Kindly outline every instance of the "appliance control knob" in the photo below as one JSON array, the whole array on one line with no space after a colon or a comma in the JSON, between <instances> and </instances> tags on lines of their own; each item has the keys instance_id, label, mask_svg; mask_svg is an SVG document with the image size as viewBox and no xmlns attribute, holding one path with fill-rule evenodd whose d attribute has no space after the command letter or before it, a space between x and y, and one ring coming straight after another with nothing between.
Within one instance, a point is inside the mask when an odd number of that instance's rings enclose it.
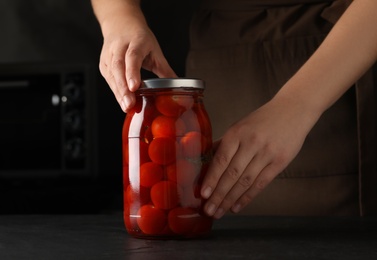
<instances>
[{"instance_id":1,"label":"appliance control knob","mask_svg":"<svg viewBox=\"0 0 377 260\"><path fill-rule=\"evenodd\" d=\"M82 112L76 109L77 110L73 110L66 113L63 118L64 122L64 125L67 130L73 132L78 132L83 130L84 124L83 120L84 121L83 117Z\"/></svg>"},{"instance_id":2,"label":"appliance control knob","mask_svg":"<svg viewBox=\"0 0 377 260\"><path fill-rule=\"evenodd\" d=\"M63 86L62 90L63 96L62 98L64 103L69 104L78 104L83 102L83 99L82 86L77 83L73 81L71 81L69 82Z\"/></svg>"},{"instance_id":3,"label":"appliance control knob","mask_svg":"<svg viewBox=\"0 0 377 260\"><path fill-rule=\"evenodd\" d=\"M65 154L67 159L74 160L79 160L84 158L84 143L82 139L77 137L78 138L74 138L67 140L65 147Z\"/></svg>"}]
</instances>

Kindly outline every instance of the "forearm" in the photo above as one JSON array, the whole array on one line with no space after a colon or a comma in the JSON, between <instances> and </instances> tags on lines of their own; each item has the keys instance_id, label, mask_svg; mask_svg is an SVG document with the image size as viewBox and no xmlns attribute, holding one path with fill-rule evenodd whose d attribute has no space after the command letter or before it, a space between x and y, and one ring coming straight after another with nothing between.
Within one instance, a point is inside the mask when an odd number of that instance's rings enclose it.
<instances>
[{"instance_id":1,"label":"forearm","mask_svg":"<svg viewBox=\"0 0 377 260\"><path fill-rule=\"evenodd\" d=\"M322 44L307 62L302 67L283 87L275 97L277 99L287 100L296 104L303 111L307 111L312 114L314 118L318 117L328 108L368 70L377 59L377 32L376 28L377 22L377 0L354 0L350 6L339 20Z\"/></svg>"},{"instance_id":2,"label":"forearm","mask_svg":"<svg viewBox=\"0 0 377 260\"><path fill-rule=\"evenodd\" d=\"M109 31L111 31L112 27L118 23L121 24L126 24L130 26L141 24L146 27L146 21L140 7L140 0L91 0L92 6L97 19L101 27L103 34L105 34Z\"/></svg>"}]
</instances>

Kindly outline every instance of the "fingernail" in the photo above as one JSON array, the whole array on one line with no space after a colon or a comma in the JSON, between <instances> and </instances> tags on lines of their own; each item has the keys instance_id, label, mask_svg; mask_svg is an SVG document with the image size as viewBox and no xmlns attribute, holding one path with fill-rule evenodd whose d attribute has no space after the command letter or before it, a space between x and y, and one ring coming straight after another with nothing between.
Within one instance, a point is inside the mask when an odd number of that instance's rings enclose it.
<instances>
[{"instance_id":1,"label":"fingernail","mask_svg":"<svg viewBox=\"0 0 377 260\"><path fill-rule=\"evenodd\" d=\"M135 81L133 79L129 79L128 82L128 86L129 90L134 91L135 89Z\"/></svg>"},{"instance_id":2,"label":"fingernail","mask_svg":"<svg viewBox=\"0 0 377 260\"><path fill-rule=\"evenodd\" d=\"M212 191L211 187L206 187L202 192L202 194L203 198L208 199L210 196L212 192Z\"/></svg>"},{"instance_id":3,"label":"fingernail","mask_svg":"<svg viewBox=\"0 0 377 260\"><path fill-rule=\"evenodd\" d=\"M121 101L120 105L122 110L125 112L126 112L126 107L127 107L124 100L124 97Z\"/></svg>"},{"instance_id":4,"label":"fingernail","mask_svg":"<svg viewBox=\"0 0 377 260\"><path fill-rule=\"evenodd\" d=\"M122 106L124 107L124 111L127 111L131 106L133 101L131 96L127 95L125 95L122 100Z\"/></svg>"},{"instance_id":5,"label":"fingernail","mask_svg":"<svg viewBox=\"0 0 377 260\"><path fill-rule=\"evenodd\" d=\"M215 218L217 219L221 218L224 214L225 213L223 209L224 208L219 208L214 215Z\"/></svg>"},{"instance_id":6,"label":"fingernail","mask_svg":"<svg viewBox=\"0 0 377 260\"><path fill-rule=\"evenodd\" d=\"M211 216L215 213L216 207L216 205L212 203L208 205L207 210L208 211L206 211L209 216Z\"/></svg>"},{"instance_id":7,"label":"fingernail","mask_svg":"<svg viewBox=\"0 0 377 260\"><path fill-rule=\"evenodd\" d=\"M240 204L236 204L232 207L232 211L235 213L238 213L240 211L241 207L241 205Z\"/></svg>"}]
</instances>

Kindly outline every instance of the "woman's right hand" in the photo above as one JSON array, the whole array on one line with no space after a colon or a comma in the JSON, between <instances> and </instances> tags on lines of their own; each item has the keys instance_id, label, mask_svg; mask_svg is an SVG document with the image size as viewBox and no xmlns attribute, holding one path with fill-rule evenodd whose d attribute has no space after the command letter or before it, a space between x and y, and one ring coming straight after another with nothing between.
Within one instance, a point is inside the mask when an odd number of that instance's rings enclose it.
<instances>
[{"instance_id":1,"label":"woman's right hand","mask_svg":"<svg viewBox=\"0 0 377 260\"><path fill-rule=\"evenodd\" d=\"M176 77L175 73L170 66L164 56L155 36L148 26L138 4L130 4L125 1L119 1L120 6L114 6L109 10L101 11L101 1L93 1L93 6L100 23L104 40L100 57L100 71L110 87L123 111L126 112L135 104L135 98L133 92L137 90L141 83L141 76L140 72L141 68L145 69L152 72L159 77Z\"/></svg>"}]
</instances>

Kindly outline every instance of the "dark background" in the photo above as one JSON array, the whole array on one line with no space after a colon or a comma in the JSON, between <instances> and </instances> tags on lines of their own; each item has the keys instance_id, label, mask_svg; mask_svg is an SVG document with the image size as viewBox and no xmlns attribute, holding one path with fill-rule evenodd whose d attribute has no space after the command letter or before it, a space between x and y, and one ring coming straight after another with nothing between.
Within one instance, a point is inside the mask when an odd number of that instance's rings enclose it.
<instances>
[{"instance_id":1,"label":"dark background","mask_svg":"<svg viewBox=\"0 0 377 260\"><path fill-rule=\"evenodd\" d=\"M91 5L89 0L80 1L74 0L0 0L0 66L23 64L45 63L50 64L70 64L80 63L91 64L95 67L98 78L93 90L95 94L95 112L97 133L95 141L98 145L98 156L96 160L98 175L86 178L72 176L69 178L43 179L30 177L26 180L22 178L16 178L0 179L0 213L4 214L23 213L86 213L122 210L122 163L121 130L125 115L120 109L110 89L100 75L98 69L98 63L102 42L102 38L99 26L94 16ZM188 44L188 29L190 17L198 1L180 1L170 0L150 1L144 0L142 6L150 26L155 33L170 64L179 76L184 76L184 65ZM153 77L155 75L142 71L143 78ZM22 163L22 155L19 162Z\"/></svg>"}]
</instances>

